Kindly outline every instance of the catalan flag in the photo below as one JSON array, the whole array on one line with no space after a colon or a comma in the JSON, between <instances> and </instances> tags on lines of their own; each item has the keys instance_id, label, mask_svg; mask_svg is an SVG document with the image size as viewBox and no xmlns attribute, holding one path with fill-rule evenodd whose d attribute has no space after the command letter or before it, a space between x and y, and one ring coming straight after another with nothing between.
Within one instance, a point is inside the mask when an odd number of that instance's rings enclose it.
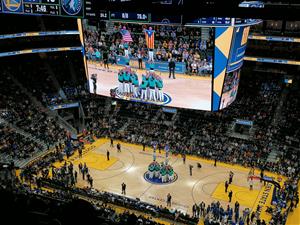
<instances>
[{"instance_id":1,"label":"catalan flag","mask_svg":"<svg viewBox=\"0 0 300 225\"><path fill-rule=\"evenodd\" d=\"M154 49L154 32L156 31L150 30L145 30L145 36L147 47L150 49Z\"/></svg>"},{"instance_id":2,"label":"catalan flag","mask_svg":"<svg viewBox=\"0 0 300 225\"><path fill-rule=\"evenodd\" d=\"M124 42L132 42L133 40L129 31L125 29L121 29L122 39Z\"/></svg>"}]
</instances>

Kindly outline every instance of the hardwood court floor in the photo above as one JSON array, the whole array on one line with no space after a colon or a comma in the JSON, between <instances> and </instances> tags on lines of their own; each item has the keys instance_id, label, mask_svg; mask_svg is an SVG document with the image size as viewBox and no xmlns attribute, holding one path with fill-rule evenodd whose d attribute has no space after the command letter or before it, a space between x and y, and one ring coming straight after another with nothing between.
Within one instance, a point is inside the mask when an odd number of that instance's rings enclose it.
<instances>
[{"instance_id":1,"label":"hardwood court floor","mask_svg":"<svg viewBox=\"0 0 300 225\"><path fill-rule=\"evenodd\" d=\"M122 182L126 183L127 187L126 193L128 197L139 198L143 201L159 205L166 206L166 197L169 192L172 196L172 208L176 209L192 214L192 205L204 201L207 205L214 201L219 201L225 208L229 203L233 208L235 201L239 201L241 209L248 208L256 210L258 204L262 206L261 218L267 221L270 219L270 215L265 212L266 207L269 206L272 198L273 185L268 185L264 186L258 181L254 181L254 190L250 192L247 177L249 169L239 166L222 163L217 163L217 167L214 167L212 161L190 156L187 157L185 165L180 156L171 156L169 163L173 166L174 170L178 175L178 180L171 184L159 185L148 183L143 176L147 169L149 163L152 162L152 149L146 147L146 151L142 151L142 146L120 142L122 147L121 153L118 153L115 147L111 149L109 139L100 139L90 145L87 145L82 158L79 159L77 153L68 160L78 164L79 162L86 163L89 168L90 173L94 181L94 188L102 191L106 191L121 195L121 186ZM234 171L234 175L233 181L228 190L233 190L233 198L231 203L228 202L228 197L224 190L224 183L228 178L229 171ZM78 186L83 187L88 186L87 182L78 175ZM164 159L164 152L158 154L157 161L162 162ZM106 150L110 151L111 161L106 161ZM189 164L194 165L192 177L189 174ZM196 165L197 162L201 162L202 168L198 169ZM266 173L269 176L278 177L276 174ZM61 166L58 162L54 166ZM75 166L76 171L79 168ZM116 147L117 141L114 142Z\"/></svg>"}]
</instances>

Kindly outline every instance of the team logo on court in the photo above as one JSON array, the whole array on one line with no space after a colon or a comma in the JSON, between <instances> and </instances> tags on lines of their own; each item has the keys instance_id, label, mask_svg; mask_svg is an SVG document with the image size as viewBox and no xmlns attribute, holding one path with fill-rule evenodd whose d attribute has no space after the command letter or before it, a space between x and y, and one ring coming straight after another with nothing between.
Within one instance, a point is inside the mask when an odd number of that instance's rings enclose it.
<instances>
[{"instance_id":1,"label":"team logo on court","mask_svg":"<svg viewBox=\"0 0 300 225\"><path fill-rule=\"evenodd\" d=\"M118 89L119 88L115 88L110 91L114 93L114 95L111 94L111 97L115 97L121 99L133 101L138 102L148 103L160 105L165 105L169 104L172 100L172 99L168 94L164 93L163 94L163 101L156 101L144 100L140 98L130 97L128 97L122 94Z\"/></svg>"},{"instance_id":2,"label":"team logo on court","mask_svg":"<svg viewBox=\"0 0 300 225\"><path fill-rule=\"evenodd\" d=\"M165 185L173 183L178 179L178 177L177 173L174 172L174 179L172 180L168 180L168 181L163 183L160 178L150 178L149 174L146 171L144 174L144 179L148 182L152 184L163 185Z\"/></svg>"},{"instance_id":3,"label":"team logo on court","mask_svg":"<svg viewBox=\"0 0 300 225\"><path fill-rule=\"evenodd\" d=\"M22 4L21 5L22 1L20 0L4 0L3 2L5 7L10 11L14 11L12 12L18 11Z\"/></svg>"},{"instance_id":4,"label":"team logo on court","mask_svg":"<svg viewBox=\"0 0 300 225\"><path fill-rule=\"evenodd\" d=\"M62 7L65 12L69 15L74 15L78 14L81 10L82 6L82 0L62 0Z\"/></svg>"}]
</instances>

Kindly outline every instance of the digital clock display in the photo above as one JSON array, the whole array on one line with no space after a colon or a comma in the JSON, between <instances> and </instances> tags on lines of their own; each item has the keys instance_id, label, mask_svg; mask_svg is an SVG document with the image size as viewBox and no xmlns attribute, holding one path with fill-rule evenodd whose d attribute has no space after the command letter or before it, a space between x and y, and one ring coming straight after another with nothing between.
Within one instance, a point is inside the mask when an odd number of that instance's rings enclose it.
<instances>
[{"instance_id":1,"label":"digital clock display","mask_svg":"<svg viewBox=\"0 0 300 225\"><path fill-rule=\"evenodd\" d=\"M26 3L28 4L24 4L24 13L29 14L37 14L54 15L59 15L59 5L55 5L37 4L32 4Z\"/></svg>"}]
</instances>

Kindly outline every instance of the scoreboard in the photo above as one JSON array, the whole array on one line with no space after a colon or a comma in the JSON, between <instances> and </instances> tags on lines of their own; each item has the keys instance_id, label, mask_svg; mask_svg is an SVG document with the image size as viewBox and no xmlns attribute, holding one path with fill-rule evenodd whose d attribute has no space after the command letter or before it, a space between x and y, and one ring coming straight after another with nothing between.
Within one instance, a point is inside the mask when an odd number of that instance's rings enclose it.
<instances>
[{"instance_id":1,"label":"scoreboard","mask_svg":"<svg viewBox=\"0 0 300 225\"><path fill-rule=\"evenodd\" d=\"M147 13L140 13L122 12L110 12L110 20L125 21L143 22L149 22L150 20L149 14Z\"/></svg>"},{"instance_id":2,"label":"scoreboard","mask_svg":"<svg viewBox=\"0 0 300 225\"><path fill-rule=\"evenodd\" d=\"M191 23L198 24L207 24L224 25L230 25L231 23L231 18L227 17L203 17L205 18L200 18L196 20L195 20Z\"/></svg>"},{"instance_id":3,"label":"scoreboard","mask_svg":"<svg viewBox=\"0 0 300 225\"><path fill-rule=\"evenodd\" d=\"M51 15L62 16L79 17L83 17L84 13L84 0L0 0L0 12L5 13L38 15Z\"/></svg>"}]
</instances>

